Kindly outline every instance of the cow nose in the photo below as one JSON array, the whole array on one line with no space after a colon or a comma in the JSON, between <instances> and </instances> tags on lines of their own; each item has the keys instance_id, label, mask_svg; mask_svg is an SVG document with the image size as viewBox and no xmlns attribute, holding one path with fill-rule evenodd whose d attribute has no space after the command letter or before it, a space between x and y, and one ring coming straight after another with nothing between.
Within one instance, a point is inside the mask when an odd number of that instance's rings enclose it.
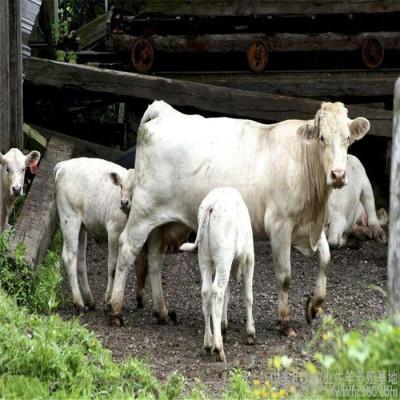
<instances>
[{"instance_id":1,"label":"cow nose","mask_svg":"<svg viewBox=\"0 0 400 400\"><path fill-rule=\"evenodd\" d=\"M331 174L332 178L334 184L338 184L341 186L344 184L346 176L346 171L344 170L338 169L336 170L332 170Z\"/></svg>"},{"instance_id":2,"label":"cow nose","mask_svg":"<svg viewBox=\"0 0 400 400\"><path fill-rule=\"evenodd\" d=\"M129 205L129 200L121 200L121 208L123 209L127 209Z\"/></svg>"},{"instance_id":3,"label":"cow nose","mask_svg":"<svg viewBox=\"0 0 400 400\"><path fill-rule=\"evenodd\" d=\"M13 195L15 196L19 196L21 193L21 188L22 190L21 186L17 185L19 186L14 186L12 187Z\"/></svg>"}]
</instances>

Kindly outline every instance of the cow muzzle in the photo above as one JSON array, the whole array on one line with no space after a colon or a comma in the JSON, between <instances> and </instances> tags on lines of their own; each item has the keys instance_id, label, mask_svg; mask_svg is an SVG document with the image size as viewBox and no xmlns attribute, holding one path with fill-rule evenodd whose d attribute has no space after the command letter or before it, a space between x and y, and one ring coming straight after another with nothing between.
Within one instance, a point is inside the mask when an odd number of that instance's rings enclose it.
<instances>
[{"instance_id":1,"label":"cow muzzle","mask_svg":"<svg viewBox=\"0 0 400 400\"><path fill-rule=\"evenodd\" d=\"M16 185L12 187L12 192L13 196L17 197L21 195L22 193L22 187L18 185Z\"/></svg>"},{"instance_id":2,"label":"cow muzzle","mask_svg":"<svg viewBox=\"0 0 400 400\"><path fill-rule=\"evenodd\" d=\"M121 200L120 204L120 208L123 210L129 210L130 206L130 204L129 200Z\"/></svg>"},{"instance_id":3,"label":"cow muzzle","mask_svg":"<svg viewBox=\"0 0 400 400\"><path fill-rule=\"evenodd\" d=\"M332 185L334 188L341 188L345 185L347 184L347 179L346 170L340 169L336 169L331 171L331 175Z\"/></svg>"}]
</instances>

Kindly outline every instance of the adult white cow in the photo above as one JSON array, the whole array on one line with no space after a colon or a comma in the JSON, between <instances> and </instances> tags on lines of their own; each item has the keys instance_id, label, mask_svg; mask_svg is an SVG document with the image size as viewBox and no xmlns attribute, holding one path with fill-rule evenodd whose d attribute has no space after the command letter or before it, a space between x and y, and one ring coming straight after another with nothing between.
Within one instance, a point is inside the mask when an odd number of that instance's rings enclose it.
<instances>
[{"instance_id":1,"label":"adult white cow","mask_svg":"<svg viewBox=\"0 0 400 400\"><path fill-rule=\"evenodd\" d=\"M231 275L238 281L244 276L243 299L245 304L247 317L246 326L249 344L254 344L255 334L255 327L252 313L253 295L252 291L254 264L254 254L253 235L249 213L241 195L236 189L228 187L214 189L203 199L198 212L198 230L195 242L183 244L180 249L184 251L193 251L198 247L199 266L202 278L202 287L201 291L204 317L205 321L204 348L212 353L217 350L220 361L226 362L221 331L221 324L224 331L228 325L227 310L229 299L229 279ZM213 324L213 334L211 330L211 315Z\"/></svg>"},{"instance_id":2,"label":"adult white cow","mask_svg":"<svg viewBox=\"0 0 400 400\"><path fill-rule=\"evenodd\" d=\"M26 168L30 168L35 171L41 155L38 151L31 151L29 154L25 155L17 148L12 148L4 155L0 153L0 166L1 180L0 184L1 196L0 219L0 234L9 227L8 220L15 202L16 198L23 194L24 181Z\"/></svg>"},{"instance_id":3,"label":"adult white cow","mask_svg":"<svg viewBox=\"0 0 400 400\"><path fill-rule=\"evenodd\" d=\"M333 190L329 198L328 205L328 215L325 230L329 245L333 247L340 247L346 244L349 233L359 238L370 237L381 243L386 243L387 239L376 213L373 191L365 170L359 159L353 155L347 155L347 168L348 184L341 190Z\"/></svg>"},{"instance_id":4,"label":"adult white cow","mask_svg":"<svg viewBox=\"0 0 400 400\"><path fill-rule=\"evenodd\" d=\"M369 120L361 117L352 120L348 118L347 110L342 103L323 103L312 121L290 120L271 125L266 125L252 121L227 118L207 118L197 115L184 115L160 102L154 102L144 114L139 132L132 209L126 226L120 237L120 248L114 286L108 309L111 324L119 325L128 268L134 261L151 231L156 227L171 221L179 222L193 229L197 229L197 210L202 200L211 189L228 185L239 190L249 210L254 234L266 233L270 240L279 293L279 318L282 332L292 336L296 333L288 324L289 318L288 293L291 275L290 250L292 246L309 256L317 252L319 265L315 288L306 303L306 316L309 323L325 299L327 274L330 261L329 246L324 233L328 199L332 188L341 188L347 183L346 166L347 149L350 143L363 137L370 128ZM165 315L167 311L164 303L158 312Z\"/></svg>"},{"instance_id":5,"label":"adult white cow","mask_svg":"<svg viewBox=\"0 0 400 400\"><path fill-rule=\"evenodd\" d=\"M55 195L64 242L62 255L73 296L73 303L78 312L94 308L95 304L88 284L86 262L87 234L99 241L108 241L108 280L105 298L105 304L109 301L112 289L119 247L119 237L127 222L132 197L134 169L128 170L113 163L101 159L81 157L60 162L54 167L55 189Z\"/></svg>"}]
</instances>

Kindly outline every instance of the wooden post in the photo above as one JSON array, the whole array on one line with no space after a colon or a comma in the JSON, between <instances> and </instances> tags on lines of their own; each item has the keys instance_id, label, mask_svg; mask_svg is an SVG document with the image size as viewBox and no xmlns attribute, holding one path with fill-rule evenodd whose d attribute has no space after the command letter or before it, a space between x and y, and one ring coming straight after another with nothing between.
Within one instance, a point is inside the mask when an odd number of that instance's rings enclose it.
<instances>
[{"instance_id":1,"label":"wooden post","mask_svg":"<svg viewBox=\"0 0 400 400\"><path fill-rule=\"evenodd\" d=\"M9 51L9 2L7 0L2 4L2 8L0 14L0 151L5 153L9 148L10 111L10 104L9 102L10 96Z\"/></svg>"},{"instance_id":2,"label":"wooden post","mask_svg":"<svg viewBox=\"0 0 400 400\"><path fill-rule=\"evenodd\" d=\"M396 83L395 87L394 106L393 135L392 151L391 170L391 179L389 227L389 239L388 270L389 315L395 325L400 325L400 77Z\"/></svg>"},{"instance_id":3,"label":"wooden post","mask_svg":"<svg viewBox=\"0 0 400 400\"><path fill-rule=\"evenodd\" d=\"M7 0L2 3L2 7L0 15L0 152L8 151L10 147L16 147L21 148L23 144L22 119L22 75L21 30L20 0Z\"/></svg>"}]
</instances>

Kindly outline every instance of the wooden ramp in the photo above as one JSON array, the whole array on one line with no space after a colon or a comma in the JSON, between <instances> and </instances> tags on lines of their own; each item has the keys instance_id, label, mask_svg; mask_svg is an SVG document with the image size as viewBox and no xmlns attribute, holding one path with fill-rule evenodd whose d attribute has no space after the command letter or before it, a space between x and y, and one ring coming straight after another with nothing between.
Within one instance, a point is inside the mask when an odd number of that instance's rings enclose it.
<instances>
[{"instance_id":1,"label":"wooden ramp","mask_svg":"<svg viewBox=\"0 0 400 400\"><path fill-rule=\"evenodd\" d=\"M150 103L154 100L163 100L174 106L196 108L200 113L204 111L233 117L246 118L267 122L275 122L290 119L309 119L313 118L320 105L320 101L287 96L283 96L204 84L176 80L139 74L108 70L41 59L31 58L25 79L29 83L38 87L49 87L77 92L81 96L89 95L101 98L113 96L120 101L137 98L146 100ZM348 105L350 119L360 116L370 119L371 127L370 134L378 136L391 137L392 133L392 112L360 106Z\"/></svg>"}]
</instances>

